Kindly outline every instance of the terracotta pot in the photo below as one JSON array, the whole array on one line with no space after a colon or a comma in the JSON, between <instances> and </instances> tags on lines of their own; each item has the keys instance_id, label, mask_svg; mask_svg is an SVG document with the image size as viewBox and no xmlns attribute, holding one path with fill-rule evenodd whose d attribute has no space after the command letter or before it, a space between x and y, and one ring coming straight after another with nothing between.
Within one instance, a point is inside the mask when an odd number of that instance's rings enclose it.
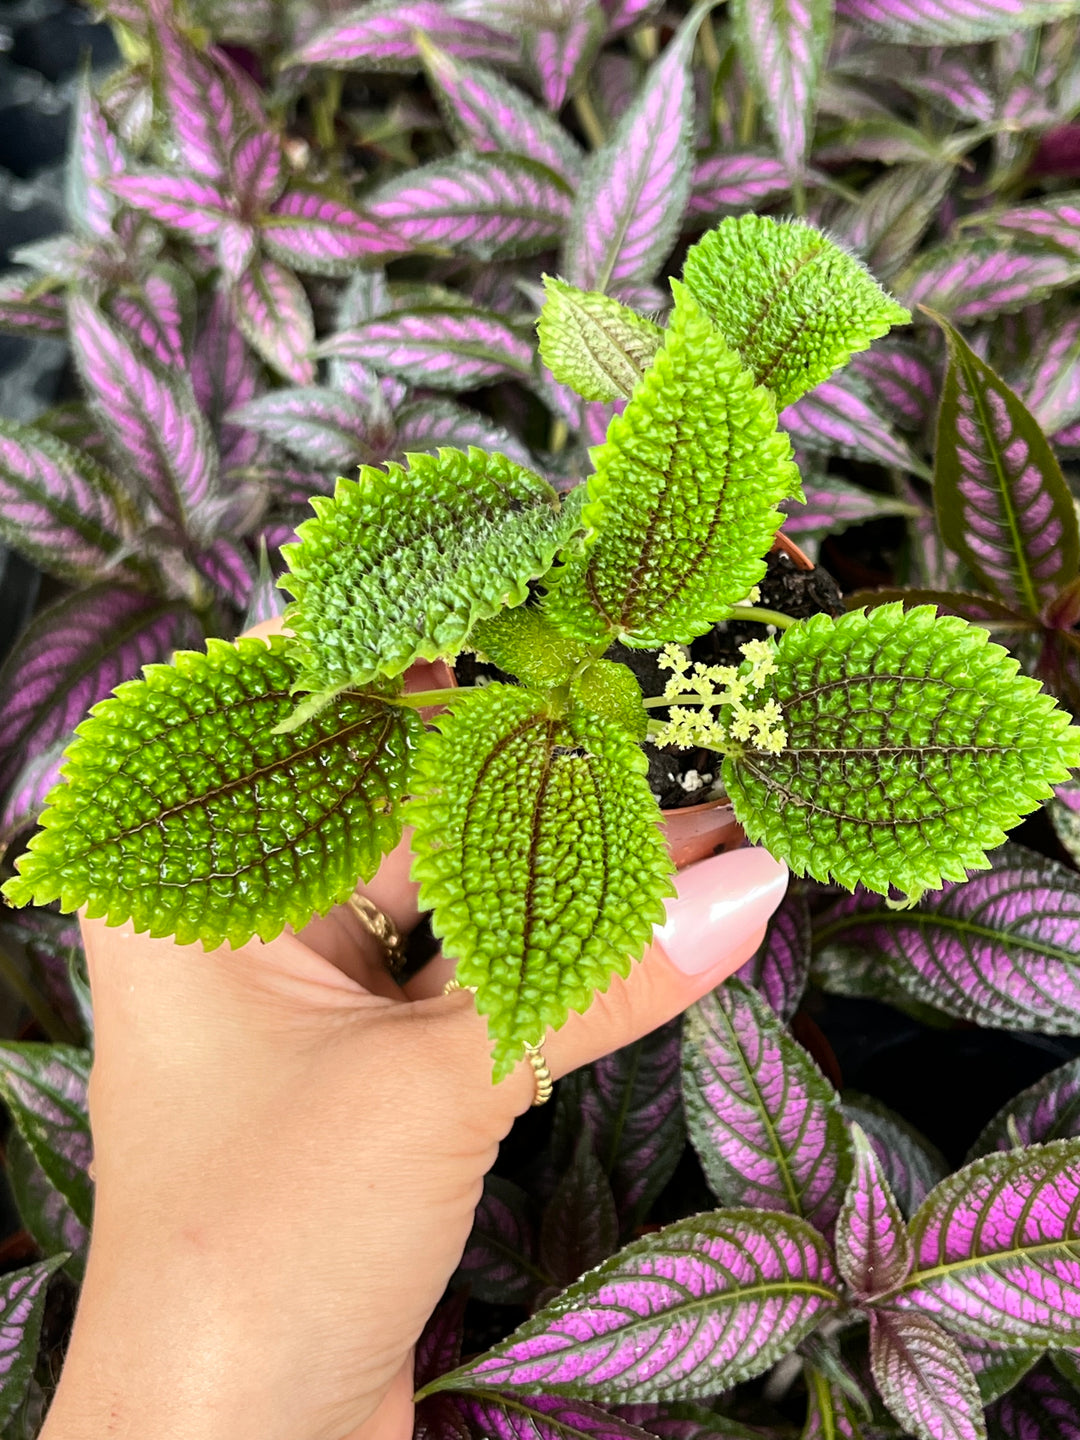
<instances>
[{"instance_id":1,"label":"terracotta pot","mask_svg":"<svg viewBox=\"0 0 1080 1440\"><path fill-rule=\"evenodd\" d=\"M725 800L715 800L692 806L663 811L665 833L670 853L677 869L718 853L739 848L745 843L745 835L735 818L732 806Z\"/></svg>"},{"instance_id":2,"label":"terracotta pot","mask_svg":"<svg viewBox=\"0 0 1080 1440\"><path fill-rule=\"evenodd\" d=\"M772 549L773 551L787 554L792 560L797 568L804 571L812 571L815 567L814 562L789 538L781 532L777 532Z\"/></svg>"}]
</instances>

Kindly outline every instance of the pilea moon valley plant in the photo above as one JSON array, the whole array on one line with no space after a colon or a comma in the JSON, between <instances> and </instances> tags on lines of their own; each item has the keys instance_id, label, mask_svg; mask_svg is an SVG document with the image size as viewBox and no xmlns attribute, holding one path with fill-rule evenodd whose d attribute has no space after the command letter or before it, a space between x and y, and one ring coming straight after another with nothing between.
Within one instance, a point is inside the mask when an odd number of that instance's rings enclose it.
<instances>
[{"instance_id":1,"label":"pilea moon valley plant","mask_svg":"<svg viewBox=\"0 0 1080 1440\"><path fill-rule=\"evenodd\" d=\"M1080 730L985 632L957 617L894 605L796 624L753 604L785 500L800 496L800 478L776 414L907 315L859 264L813 228L750 215L725 221L690 250L664 330L610 298L551 279L539 324L542 356L556 377L588 399L629 398L592 454L594 474L561 499L545 480L501 454L446 449L341 480L287 549L285 636L207 645L118 688L80 727L37 833L4 892L16 904L52 902L206 947L272 936L343 900L411 823L422 903L490 1027L496 1080L509 1072L524 1050L639 957L670 891L670 865L639 742L703 746L721 755L723 784L747 833L803 874L911 899L987 865L986 854L1080 762ZM405 693L402 678L414 661L452 657L473 650L509 677L478 688ZM738 667L695 663L685 647L730 616L773 622L780 639L749 642ZM665 694L645 702L631 669L605 657L614 643L659 652L670 677ZM427 729L418 712L437 703L447 710Z\"/></svg>"}]
</instances>

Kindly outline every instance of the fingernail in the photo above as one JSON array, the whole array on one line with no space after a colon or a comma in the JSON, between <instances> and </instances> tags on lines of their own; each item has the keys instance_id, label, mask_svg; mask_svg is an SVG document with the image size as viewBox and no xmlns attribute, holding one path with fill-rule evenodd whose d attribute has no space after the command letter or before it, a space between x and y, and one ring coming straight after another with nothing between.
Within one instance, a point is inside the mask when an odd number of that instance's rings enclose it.
<instances>
[{"instance_id":1,"label":"fingernail","mask_svg":"<svg viewBox=\"0 0 1080 1440\"><path fill-rule=\"evenodd\" d=\"M702 974L755 937L764 927L784 896L788 880L788 868L760 847L747 847L722 854L690 866L676 876L677 898L667 902L667 923L655 927L655 937L677 969L688 975Z\"/></svg>"}]
</instances>

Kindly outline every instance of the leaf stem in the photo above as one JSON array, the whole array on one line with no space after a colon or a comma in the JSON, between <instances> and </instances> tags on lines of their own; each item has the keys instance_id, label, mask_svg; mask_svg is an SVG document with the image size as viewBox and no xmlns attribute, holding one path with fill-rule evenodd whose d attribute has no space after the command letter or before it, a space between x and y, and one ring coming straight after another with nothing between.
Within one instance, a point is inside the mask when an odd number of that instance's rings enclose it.
<instances>
[{"instance_id":1,"label":"leaf stem","mask_svg":"<svg viewBox=\"0 0 1080 1440\"><path fill-rule=\"evenodd\" d=\"M771 625L781 630L786 630L797 622L794 618L770 609L754 606L738 606L733 608L725 620L740 620Z\"/></svg>"},{"instance_id":2,"label":"leaf stem","mask_svg":"<svg viewBox=\"0 0 1080 1440\"><path fill-rule=\"evenodd\" d=\"M67 1023L54 1009L45 998L22 972L15 960L4 949L0 947L0 977L17 996L24 1002L38 1024L52 1043L80 1044L79 1038Z\"/></svg>"},{"instance_id":3,"label":"leaf stem","mask_svg":"<svg viewBox=\"0 0 1080 1440\"><path fill-rule=\"evenodd\" d=\"M587 89L583 88L573 95L573 109L591 148L598 151L605 143L604 131Z\"/></svg>"},{"instance_id":4,"label":"leaf stem","mask_svg":"<svg viewBox=\"0 0 1080 1440\"><path fill-rule=\"evenodd\" d=\"M454 698L477 688L472 686L463 686L404 693L394 697L390 703L401 706L418 709L449 703Z\"/></svg>"}]
</instances>

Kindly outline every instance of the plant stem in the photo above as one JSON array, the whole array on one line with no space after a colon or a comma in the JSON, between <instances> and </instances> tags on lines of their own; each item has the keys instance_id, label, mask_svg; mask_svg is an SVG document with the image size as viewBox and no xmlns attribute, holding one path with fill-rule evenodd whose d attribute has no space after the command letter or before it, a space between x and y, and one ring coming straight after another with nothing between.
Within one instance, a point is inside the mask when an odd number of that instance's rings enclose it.
<instances>
[{"instance_id":1,"label":"plant stem","mask_svg":"<svg viewBox=\"0 0 1080 1440\"><path fill-rule=\"evenodd\" d=\"M391 704L417 709L446 704L453 699L476 688L471 686L463 686L404 693L392 698Z\"/></svg>"},{"instance_id":2,"label":"plant stem","mask_svg":"<svg viewBox=\"0 0 1080 1440\"><path fill-rule=\"evenodd\" d=\"M754 606L737 606L732 609L726 620L740 620L771 625L781 630L786 630L796 623L794 618L770 609Z\"/></svg>"},{"instance_id":3,"label":"plant stem","mask_svg":"<svg viewBox=\"0 0 1080 1440\"><path fill-rule=\"evenodd\" d=\"M596 150L601 148L605 142L604 131L591 99L586 89L582 89L573 96L573 108L583 131L592 149Z\"/></svg>"},{"instance_id":4,"label":"plant stem","mask_svg":"<svg viewBox=\"0 0 1080 1440\"><path fill-rule=\"evenodd\" d=\"M721 63L721 58L712 24L712 15L706 15L701 22L697 37L703 61L710 75L714 77Z\"/></svg>"},{"instance_id":5,"label":"plant stem","mask_svg":"<svg viewBox=\"0 0 1080 1440\"><path fill-rule=\"evenodd\" d=\"M36 1021L51 1042L77 1045L80 1039L22 972L15 960L4 949L0 947L0 977L8 986L26 1005Z\"/></svg>"}]
</instances>

